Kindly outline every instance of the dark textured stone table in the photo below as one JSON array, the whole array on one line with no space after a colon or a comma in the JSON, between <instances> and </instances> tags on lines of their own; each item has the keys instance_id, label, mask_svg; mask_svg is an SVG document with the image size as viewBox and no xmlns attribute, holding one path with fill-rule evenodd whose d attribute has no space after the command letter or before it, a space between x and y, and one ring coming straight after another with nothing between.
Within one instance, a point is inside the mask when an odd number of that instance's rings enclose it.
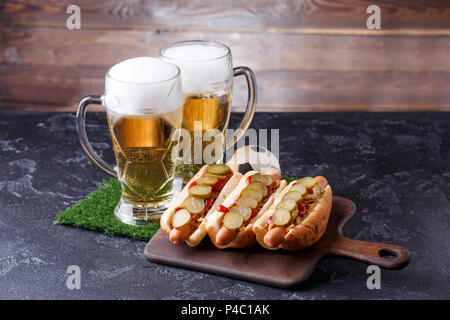
<instances>
[{"instance_id":1,"label":"dark textured stone table","mask_svg":"<svg viewBox=\"0 0 450 320\"><path fill-rule=\"evenodd\" d=\"M430 299L450 299L449 271L450 260L450 113L323 113L257 114L252 124L254 128L280 128L280 147L281 165L285 175L323 175L329 178L335 194L352 199L359 209L344 231L346 235L357 239L399 244L411 250L411 263L407 268L397 271L381 270L381 290L367 290L367 266L353 261L333 258L320 262L309 282L295 290L283 290L207 274L158 265L147 262L142 253L147 242L111 236L52 223L57 212L70 206L98 188L105 175L89 163L77 141L74 115L61 113L0 112L0 299L300 299ZM104 114L91 112L88 116L88 134L96 150L108 161L114 161ZM69 265L78 265L81 269L81 290L68 290L65 284L67 277L66 270ZM239 116L233 113L231 127L236 126Z\"/></svg>"}]
</instances>

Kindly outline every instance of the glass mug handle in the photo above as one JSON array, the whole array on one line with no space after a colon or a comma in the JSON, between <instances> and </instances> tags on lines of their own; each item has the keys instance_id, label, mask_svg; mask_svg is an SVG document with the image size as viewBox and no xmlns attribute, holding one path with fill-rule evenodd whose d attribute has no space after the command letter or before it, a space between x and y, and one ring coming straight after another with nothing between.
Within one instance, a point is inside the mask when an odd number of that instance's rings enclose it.
<instances>
[{"instance_id":1,"label":"glass mug handle","mask_svg":"<svg viewBox=\"0 0 450 320\"><path fill-rule=\"evenodd\" d=\"M243 118L236 132L237 132L227 144L225 150L227 150L234 146L237 142L243 135L248 128L253 118L255 112L257 95L256 88L256 80L255 76L253 72L250 68L244 66L241 66L233 68L233 76L244 75L246 79L248 87L248 99L245 113Z\"/></svg>"},{"instance_id":2,"label":"glass mug handle","mask_svg":"<svg viewBox=\"0 0 450 320\"><path fill-rule=\"evenodd\" d=\"M117 178L117 175L104 160L99 157L92 147L87 137L85 123L85 118L88 105L91 104L103 105L102 102L102 96L98 95L90 95L85 97L79 102L76 115L76 127L79 140L82 147L86 154L93 163L95 165L107 174L112 177Z\"/></svg>"}]
</instances>

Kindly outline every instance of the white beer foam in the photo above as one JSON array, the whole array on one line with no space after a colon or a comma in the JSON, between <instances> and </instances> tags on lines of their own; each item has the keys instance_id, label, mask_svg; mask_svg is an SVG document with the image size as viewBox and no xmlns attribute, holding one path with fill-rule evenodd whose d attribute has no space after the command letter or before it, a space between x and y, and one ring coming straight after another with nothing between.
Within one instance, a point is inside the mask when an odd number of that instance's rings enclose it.
<instances>
[{"instance_id":1,"label":"white beer foam","mask_svg":"<svg viewBox=\"0 0 450 320\"><path fill-rule=\"evenodd\" d=\"M178 44L164 49L161 53L162 59L166 61L177 65L181 70L181 75L183 86L183 90L187 93L202 93L224 89L231 85L232 75L232 64L231 55L228 55L228 50L226 47L207 44L187 43L185 44Z\"/></svg>"},{"instance_id":2,"label":"white beer foam","mask_svg":"<svg viewBox=\"0 0 450 320\"><path fill-rule=\"evenodd\" d=\"M158 58L140 57L123 61L111 67L106 77L105 94L105 104L107 108L121 114L134 115L147 115L167 113L175 110L181 107L184 102L184 96L182 92L180 77L177 77L179 70L176 66L165 62Z\"/></svg>"}]
</instances>

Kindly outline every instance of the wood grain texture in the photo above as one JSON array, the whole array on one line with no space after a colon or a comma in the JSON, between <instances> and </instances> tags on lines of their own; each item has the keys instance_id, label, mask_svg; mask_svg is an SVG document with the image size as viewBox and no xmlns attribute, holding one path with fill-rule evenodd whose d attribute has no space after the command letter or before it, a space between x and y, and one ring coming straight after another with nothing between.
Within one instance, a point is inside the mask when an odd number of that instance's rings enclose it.
<instances>
[{"instance_id":1,"label":"wood grain texture","mask_svg":"<svg viewBox=\"0 0 450 320\"><path fill-rule=\"evenodd\" d=\"M281 110L285 111L326 110L340 109L349 110L387 110L395 108L405 110L450 109L450 92L447 88L450 81L450 73L377 73L359 73L345 74L329 72L265 71L256 71L259 91L258 111L266 111ZM22 66L0 65L0 80L3 84L4 108L9 109L19 105L36 104L35 109L62 110L74 110L78 101L87 94L102 94L104 90L104 75L108 67L94 67ZM243 79L235 79L233 100L234 111L243 111L247 92Z\"/></svg>"},{"instance_id":2,"label":"wood grain texture","mask_svg":"<svg viewBox=\"0 0 450 320\"><path fill-rule=\"evenodd\" d=\"M285 33L313 33L325 30L332 33L340 30L367 31L365 23L367 17L366 8L374 3L382 8L382 21L384 30L422 31L427 30L437 33L447 30L450 26L450 13L448 1L444 0L382 0L306 0L302 1L288 0L273 1L269 0L221 0L212 2L208 0L152 0L134 1L112 0L83 0L76 3L81 7L83 29L162 29L167 28L233 31L257 31ZM15 0L1 3L0 20L4 25L15 26L64 27L67 7L74 2L70 0Z\"/></svg>"},{"instance_id":3,"label":"wood grain texture","mask_svg":"<svg viewBox=\"0 0 450 320\"><path fill-rule=\"evenodd\" d=\"M130 57L157 55L159 48L172 42L189 39L217 40L232 47L234 65L246 65L255 71L259 88L258 111L355 110L450 110L450 53L450 2L443 0L391 1L347 0L284 0L280 1L258 0L243 1L233 0L208 1L204 0L126 0L85 0L77 2L82 12L82 30L66 30L66 7L73 1L65 0L17 0L0 2L0 107L7 109L23 108L35 110L74 110L76 104L83 95L103 92L105 71L114 64ZM365 29L366 9L369 4L378 4L382 9L382 30L376 31ZM238 111L245 104L246 92L244 80L236 79L234 101Z\"/></svg>"},{"instance_id":4,"label":"wood grain texture","mask_svg":"<svg viewBox=\"0 0 450 320\"><path fill-rule=\"evenodd\" d=\"M6 64L22 65L20 64L63 66L110 66L127 58L139 56L157 55L162 46L185 39L217 40L231 47L234 59L234 65L246 65L256 70L289 70L306 71L373 72L378 73L403 71L416 72L450 72L450 37L445 36L431 37L390 37L339 36L260 34L239 34L200 32L106 31L73 31L65 29L30 28L1 28L5 48L0 54L0 59Z\"/></svg>"}]
</instances>

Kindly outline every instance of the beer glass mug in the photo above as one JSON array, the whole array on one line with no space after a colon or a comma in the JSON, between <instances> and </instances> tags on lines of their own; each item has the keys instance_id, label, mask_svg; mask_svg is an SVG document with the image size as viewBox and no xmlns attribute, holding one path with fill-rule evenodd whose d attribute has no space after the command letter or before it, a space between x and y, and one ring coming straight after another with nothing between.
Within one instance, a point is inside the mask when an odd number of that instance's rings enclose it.
<instances>
[{"instance_id":1,"label":"beer glass mug","mask_svg":"<svg viewBox=\"0 0 450 320\"><path fill-rule=\"evenodd\" d=\"M177 65L181 71L181 80L186 98L183 108L183 122L182 127L190 131L192 137L204 135L207 130L214 129L219 130L222 136L219 142L221 144L217 150L221 150L219 154L214 155L212 162L218 162L221 158L224 151L232 147L242 136L249 126L255 112L256 98L256 81L252 70L246 67L237 67L233 68L231 50L226 46L218 42L196 40L177 42L160 49L160 57L165 61ZM236 132L225 146L226 132L231 112L231 100L233 84L233 76L245 75L248 86L248 99L245 114ZM185 161L176 168L182 177L186 180L196 172L204 164L210 164L201 155L201 164L192 161L197 157L194 153L195 147L193 138L191 142L191 152L190 163ZM210 142L206 139L202 139L201 151L202 153Z\"/></svg>"},{"instance_id":2,"label":"beer glass mug","mask_svg":"<svg viewBox=\"0 0 450 320\"><path fill-rule=\"evenodd\" d=\"M156 58L142 57L123 61L110 68L106 75L105 82L105 94L101 96L97 95L89 95L79 102L76 118L78 136L82 147L93 163L110 176L115 177L121 182L122 192L122 197L115 210L116 218L125 223L135 225L159 219L161 212L167 205L171 197L174 169L175 165L172 156L173 141L172 136L176 129L180 128L182 120L182 108L185 98L181 87L180 72L179 67ZM85 121L86 110L89 104L97 104L106 107L107 119L117 165L117 173L103 160L96 153L91 146L86 136Z\"/></svg>"}]
</instances>

